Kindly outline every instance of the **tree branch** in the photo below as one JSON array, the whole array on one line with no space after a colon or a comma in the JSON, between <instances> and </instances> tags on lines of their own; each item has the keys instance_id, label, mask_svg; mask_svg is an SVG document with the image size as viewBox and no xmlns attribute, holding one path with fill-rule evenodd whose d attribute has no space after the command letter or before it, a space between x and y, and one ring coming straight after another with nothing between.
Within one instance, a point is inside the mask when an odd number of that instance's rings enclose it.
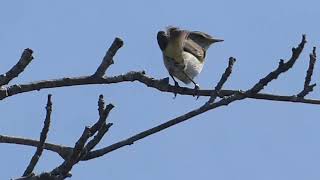
<instances>
[{"instance_id":1,"label":"tree branch","mask_svg":"<svg viewBox=\"0 0 320 180\"><path fill-rule=\"evenodd\" d=\"M14 85L0 89L0 101L8 97L18 94L42 89L64 87L81 85L100 84L110 84L124 82L128 82L137 81L144 84L149 87L156 89L162 92L176 93L182 95L195 96L193 95L202 96L211 96L214 90L197 90L185 87L175 87L163 82L162 80L157 80L144 74L144 72L137 72L133 71L125 74L111 77L101 78L93 78L90 76L85 76L70 78L65 78L49 80L27 83L28 84ZM265 93L260 93L256 94L249 94L247 98L257 99L277 101L292 102L298 103L313 104L320 104L320 100L307 99L291 96L277 95ZM220 90L218 96L222 98L222 97L231 95L239 92L239 90Z\"/></svg>"},{"instance_id":2,"label":"tree branch","mask_svg":"<svg viewBox=\"0 0 320 180\"><path fill-rule=\"evenodd\" d=\"M102 95L99 96L98 105L99 119L90 129L91 134L93 135L97 132L98 132L96 136L90 141L87 144L85 148L87 152L91 151L100 141L105 134L113 124L111 123L106 124L107 118L110 112L114 107L114 105L110 104L108 104L105 108L104 105L105 103Z\"/></svg>"},{"instance_id":3,"label":"tree branch","mask_svg":"<svg viewBox=\"0 0 320 180\"><path fill-rule=\"evenodd\" d=\"M0 87L7 84L13 79L18 76L21 72L23 72L27 65L31 62L33 58L32 54L33 52L32 50L27 48L27 49L24 50L19 61L18 60L17 64L12 67L7 73L0 75Z\"/></svg>"},{"instance_id":4,"label":"tree branch","mask_svg":"<svg viewBox=\"0 0 320 180\"><path fill-rule=\"evenodd\" d=\"M78 163L83 152L85 144L90 137L91 136L90 132L90 128L86 127L85 128L81 136L75 144L73 151L70 157L64 161L61 165L54 169L52 172L53 175L60 176L63 178L67 176L68 176L69 172L76 163Z\"/></svg>"},{"instance_id":5,"label":"tree branch","mask_svg":"<svg viewBox=\"0 0 320 180\"><path fill-rule=\"evenodd\" d=\"M10 136L0 135L0 143L16 144L20 145L24 145L29 146L38 147L40 142L39 141L26 138L18 137L14 137ZM66 159L72 152L72 148L70 147L60 145L49 143L44 143L44 149L52 151L57 153L64 159Z\"/></svg>"},{"instance_id":6,"label":"tree branch","mask_svg":"<svg viewBox=\"0 0 320 180\"><path fill-rule=\"evenodd\" d=\"M118 50L119 49L123 46L123 41L119 38L115 38L115 39L105 55L101 63L97 69L93 76L100 77L102 77L105 73L109 66L114 63L113 58Z\"/></svg>"},{"instance_id":7,"label":"tree branch","mask_svg":"<svg viewBox=\"0 0 320 180\"><path fill-rule=\"evenodd\" d=\"M46 140L49 129L51 118L52 107L51 94L48 95L48 96L46 108L46 117L44 123L43 129L42 129L40 137L40 141L37 147L37 149L30 162L23 174L23 176L27 176L32 173L33 170L42 154L44 147L45 140Z\"/></svg>"},{"instance_id":8,"label":"tree branch","mask_svg":"<svg viewBox=\"0 0 320 180\"><path fill-rule=\"evenodd\" d=\"M296 95L301 98L302 98L306 96L308 94L313 91L313 88L317 85L315 84L310 85L312 74L313 74L314 66L316 62L316 47L313 47L313 50L311 54L310 52L309 58L310 58L309 62L309 66L307 71L304 84L304 88L301 92Z\"/></svg>"},{"instance_id":9,"label":"tree branch","mask_svg":"<svg viewBox=\"0 0 320 180\"><path fill-rule=\"evenodd\" d=\"M306 42L306 37L304 34L300 43L297 48L292 48L292 55L290 59L285 63L284 64L284 60L281 59L279 63L279 65L277 69L271 72L265 77L260 80L252 89L250 92L250 93L255 94L261 90L272 80L277 79L278 75L279 75L284 72L285 72L291 68L299 57L303 49Z\"/></svg>"},{"instance_id":10,"label":"tree branch","mask_svg":"<svg viewBox=\"0 0 320 180\"><path fill-rule=\"evenodd\" d=\"M103 95L99 95L98 107L99 115L100 115L99 119L91 128L86 126L81 136L77 142L76 142L71 155L59 166L53 170L50 174L54 175L59 178L63 179L72 175L68 172L70 172L74 165L78 163L82 158L82 157L86 156L88 152L92 150L100 141L104 135L108 130L111 126L113 124L109 123L107 126L106 121L109 113L114 106L111 104L107 105L104 109L104 104ZM97 131L97 134L92 140L87 143L87 142L91 136L92 137Z\"/></svg>"},{"instance_id":11,"label":"tree branch","mask_svg":"<svg viewBox=\"0 0 320 180\"><path fill-rule=\"evenodd\" d=\"M110 84L124 82L128 82L137 81L146 85L146 86L154 88L162 92L168 92L183 95L211 96L213 94L218 93L214 90L200 90L192 89L184 87L180 87L172 86L164 81L163 79L157 80L144 74L144 71L140 72L136 72L132 71L121 75L110 77L88 76L84 76L69 78L54 79L28 83L19 85L19 84L14 85L0 88L0 101L8 97L21 93L50 88L66 87L71 86L83 85L98 84ZM304 97L288 96L278 95L263 93L255 93L254 91L246 95L247 98L268 100L300 103L311 104L320 104L320 100L314 99L305 99ZM279 69L281 71L291 66L295 62L302 50L305 43L305 36L303 36L302 40L298 47L293 49L292 56L288 62L284 65L283 60L280 61L279 66L287 66ZM101 72L108 67L106 62L110 62L110 58L114 55L118 47L120 47L122 40L118 38L116 38L113 44L110 48L100 66ZM218 96L222 98L239 92L239 90L219 90ZM257 89L263 88L265 83L263 78L257 85L253 90L257 91ZM273 72L268 75L276 79L275 72ZM240 93L242 92L240 89Z\"/></svg>"},{"instance_id":12,"label":"tree branch","mask_svg":"<svg viewBox=\"0 0 320 180\"><path fill-rule=\"evenodd\" d=\"M231 74L232 72L233 64L235 63L236 59L232 57L230 57L229 60L228 66L225 71L221 77L221 78L217 84L209 100L208 101L209 104L214 102L216 99L219 93L219 92L224 84L227 80Z\"/></svg>"},{"instance_id":13,"label":"tree branch","mask_svg":"<svg viewBox=\"0 0 320 180\"><path fill-rule=\"evenodd\" d=\"M88 142L85 148L87 151L88 152L92 150L101 140L105 134L113 124L111 123L105 124L107 123L103 123L101 127L98 131L96 135L95 135L93 139Z\"/></svg>"}]
</instances>

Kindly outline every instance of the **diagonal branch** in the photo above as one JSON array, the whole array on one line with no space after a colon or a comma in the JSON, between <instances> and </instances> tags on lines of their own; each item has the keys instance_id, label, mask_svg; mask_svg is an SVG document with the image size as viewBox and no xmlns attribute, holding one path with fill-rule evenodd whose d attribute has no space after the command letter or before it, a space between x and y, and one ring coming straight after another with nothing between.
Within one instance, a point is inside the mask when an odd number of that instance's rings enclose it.
<instances>
[{"instance_id":1,"label":"diagonal branch","mask_svg":"<svg viewBox=\"0 0 320 180\"><path fill-rule=\"evenodd\" d=\"M46 140L49 129L51 118L52 107L51 94L48 95L48 96L46 108L46 117L45 119L43 128L41 132L40 139L37 149L30 162L23 174L23 176L27 176L31 174L39 159L42 154L44 147L45 140Z\"/></svg>"},{"instance_id":2,"label":"diagonal branch","mask_svg":"<svg viewBox=\"0 0 320 180\"><path fill-rule=\"evenodd\" d=\"M97 133L93 138L93 139L89 141L85 147L86 151L88 152L92 150L101 140L105 134L113 124L111 123L105 124L107 123L103 123Z\"/></svg>"},{"instance_id":3,"label":"diagonal branch","mask_svg":"<svg viewBox=\"0 0 320 180\"><path fill-rule=\"evenodd\" d=\"M303 49L306 42L306 36L304 35L302 35L302 39L300 43L297 48L292 48L292 55L290 59L285 63L284 64L284 60L281 59L279 63L279 65L277 69L271 72L265 77L260 80L252 89L250 92L250 94L255 94L257 93L265 87L270 81L271 80L277 79L277 78L280 74L285 72L291 68L299 57Z\"/></svg>"},{"instance_id":4,"label":"diagonal branch","mask_svg":"<svg viewBox=\"0 0 320 180\"><path fill-rule=\"evenodd\" d=\"M100 77L102 77L105 73L109 66L114 63L113 58L118 50L119 49L123 46L123 41L119 38L115 38L111 46L106 53L101 63L97 69L93 76Z\"/></svg>"},{"instance_id":5,"label":"diagonal branch","mask_svg":"<svg viewBox=\"0 0 320 180\"><path fill-rule=\"evenodd\" d=\"M134 142L161 131L170 127L178 124L190 119L191 118L203 113L209 110L214 109L221 106L230 104L232 102L242 98L243 97L238 95L240 94L235 94L230 96L215 103L208 105L206 104L200 107L176 118L170 120L164 123L139 133L126 139L113 144L107 147L93 151L89 152L82 160L88 160L96 158L104 155L120 148L128 145L132 145Z\"/></svg>"},{"instance_id":6,"label":"diagonal branch","mask_svg":"<svg viewBox=\"0 0 320 180\"><path fill-rule=\"evenodd\" d=\"M232 72L233 64L235 63L236 59L232 57L230 57L229 60L228 66L225 71L221 77L221 78L217 84L209 100L208 101L209 104L214 102L216 99L219 93L219 92L224 84L227 80L231 74Z\"/></svg>"},{"instance_id":7,"label":"diagonal branch","mask_svg":"<svg viewBox=\"0 0 320 180\"><path fill-rule=\"evenodd\" d=\"M312 52L309 56L310 60L309 61L309 66L306 75L304 85L304 89L299 93L298 93L297 97L303 98L304 97L308 94L313 91L313 88L317 85L315 84L310 85L312 74L313 74L314 66L316 62L316 47L313 47L313 51Z\"/></svg>"},{"instance_id":8,"label":"diagonal branch","mask_svg":"<svg viewBox=\"0 0 320 180\"><path fill-rule=\"evenodd\" d=\"M73 151L70 157L66 160L59 166L52 171L52 174L63 177L63 178L68 176L69 174L69 172L76 163L78 163L83 152L85 144L90 137L91 136L90 132L90 128L86 127L85 128L81 136L75 144Z\"/></svg>"},{"instance_id":9,"label":"diagonal branch","mask_svg":"<svg viewBox=\"0 0 320 180\"><path fill-rule=\"evenodd\" d=\"M13 79L19 75L20 73L24 71L24 70L27 66L32 60L33 58L32 54L33 52L32 50L27 48L27 49L24 50L19 61L18 60L17 64L12 67L7 73L0 75L0 87L7 84Z\"/></svg>"}]
</instances>

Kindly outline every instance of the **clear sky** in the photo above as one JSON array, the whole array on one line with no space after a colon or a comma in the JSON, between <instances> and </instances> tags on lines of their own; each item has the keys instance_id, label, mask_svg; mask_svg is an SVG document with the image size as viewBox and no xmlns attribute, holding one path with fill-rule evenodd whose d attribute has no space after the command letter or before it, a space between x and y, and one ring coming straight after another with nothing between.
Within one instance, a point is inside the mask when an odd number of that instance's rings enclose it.
<instances>
[{"instance_id":1,"label":"clear sky","mask_svg":"<svg viewBox=\"0 0 320 180\"><path fill-rule=\"evenodd\" d=\"M308 55L314 46L320 48L319 1L309 0L229 1L200 0L196 1L172 1L168 0L154 1L101 1L59 0L47 2L37 0L23 1L12 0L0 2L0 51L1 55L0 72L5 72L16 63L25 47L34 50L34 60L22 75L10 83L24 83L37 80L92 74L115 37L121 37L125 43L115 57L115 63L108 71L108 75L115 75L134 70L145 70L147 74L156 78L168 77L168 74L162 62L162 56L156 41L156 32L169 25L175 25L186 29L203 31L226 41L210 48L207 54L206 66L196 80L203 89L213 88L227 64L228 57L233 56L237 58L233 74L225 86L226 89L247 89L276 67L280 58L288 58L291 54L291 48L299 43L303 33L307 34L308 43L294 69L279 78L268 86L263 92L291 95L301 91L309 59ZM140 141L129 147L122 148L103 157L76 165L72 171L74 179L80 180L95 179L147 179L159 180L166 179L277 180L318 180L320 176L320 137L319 106L309 105L251 100L246 100L214 110ZM95 85L44 90L22 94L0 101L1 122L0 134L38 139L45 115L46 96L49 92L53 94L53 110L51 127L48 137L49 142L71 146L82 133L84 126L90 125L98 119L97 102L99 94L104 94L106 101L116 105L108 120L115 123L98 147L103 147L187 112L202 105L208 98L197 99L182 95L174 99L172 94L162 93L138 83L122 83L111 85ZM15 145L1 144L0 149L0 180L21 176L36 148ZM36 168L36 172L49 171L58 165L63 161L55 153L45 151ZM309 98L320 98L320 90L317 86ZM319 65L317 63L313 82L319 83Z\"/></svg>"}]
</instances>

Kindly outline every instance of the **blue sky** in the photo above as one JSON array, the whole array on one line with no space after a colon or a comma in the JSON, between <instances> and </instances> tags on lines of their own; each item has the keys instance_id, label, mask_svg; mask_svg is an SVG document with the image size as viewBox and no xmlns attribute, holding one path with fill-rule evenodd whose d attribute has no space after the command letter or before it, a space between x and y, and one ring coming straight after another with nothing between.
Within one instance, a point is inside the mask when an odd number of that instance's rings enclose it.
<instances>
[{"instance_id":1,"label":"blue sky","mask_svg":"<svg viewBox=\"0 0 320 180\"><path fill-rule=\"evenodd\" d=\"M0 2L0 48L1 58L0 73L5 72L16 63L25 47L33 49L35 59L21 76L10 83L24 83L37 80L92 74L115 37L121 37L125 43L115 57L115 63L108 71L108 75L115 75L134 70L145 70L147 74L156 78L168 77L156 39L157 31L169 25L175 25L186 29L203 31L226 41L210 48L207 54L206 66L196 80L203 89L213 88L227 64L228 57L232 56L237 58L233 74L225 85L226 89L247 89L276 67L280 58L288 58L291 54L291 48L299 43L303 33L307 34L308 42L295 68L271 83L263 92L291 95L295 94L301 90L308 62L308 56L314 45L319 48L320 28L318 21L320 3L315 0L298 1L292 0L278 1L274 0L264 1L165 1L65 1L59 0L48 2L35 0L27 1L12 0ZM320 134L319 109L314 105L309 105L251 100L245 100L209 112L135 143L133 146L123 148L98 159L76 165L72 171L74 180L93 179L187 179L256 180L283 179L297 180L304 179L315 180L320 178L320 143L319 138ZM202 105L208 99L183 96L172 99L173 95L168 93L162 93L138 83L123 83L111 85L94 85L44 90L17 95L6 99L0 102L1 121L0 134L38 139L45 115L46 96L49 92L53 94L53 110L51 128L48 137L49 142L71 146L80 135L85 125L90 125L98 118L97 103L99 94L104 94L106 101L116 105L108 118L114 125L98 147L103 147L187 112ZM35 150L29 147L0 144L1 170L0 179L7 179L21 175ZM62 161L56 154L45 151L36 168L36 172L48 171L57 166ZM314 75L314 82L319 83L319 66L317 63ZM320 99L318 89L307 97Z\"/></svg>"}]
</instances>

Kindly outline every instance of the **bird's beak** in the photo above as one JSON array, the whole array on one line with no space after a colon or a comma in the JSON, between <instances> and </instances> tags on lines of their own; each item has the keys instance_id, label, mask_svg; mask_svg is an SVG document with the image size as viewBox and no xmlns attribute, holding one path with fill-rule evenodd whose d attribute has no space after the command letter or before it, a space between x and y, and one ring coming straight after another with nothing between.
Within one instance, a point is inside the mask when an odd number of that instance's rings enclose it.
<instances>
[{"instance_id":1,"label":"bird's beak","mask_svg":"<svg viewBox=\"0 0 320 180\"><path fill-rule=\"evenodd\" d=\"M225 40L219 39L212 39L213 44L214 43L219 42L223 42Z\"/></svg>"}]
</instances>

